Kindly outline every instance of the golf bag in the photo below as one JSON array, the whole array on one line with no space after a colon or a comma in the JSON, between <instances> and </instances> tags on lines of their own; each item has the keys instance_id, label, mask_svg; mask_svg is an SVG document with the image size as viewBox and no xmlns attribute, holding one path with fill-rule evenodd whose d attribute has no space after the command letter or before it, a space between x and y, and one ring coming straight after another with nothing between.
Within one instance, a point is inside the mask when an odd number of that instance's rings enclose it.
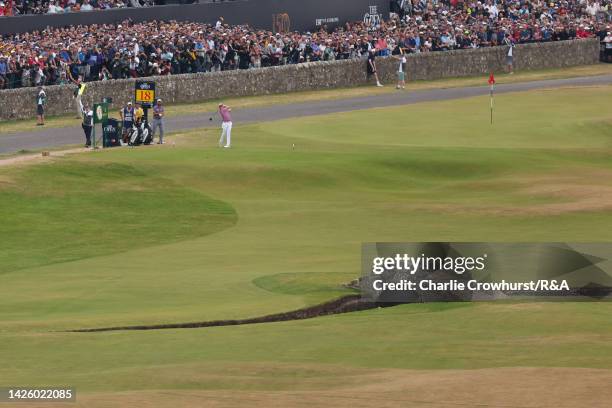
<instances>
[{"instance_id":1,"label":"golf bag","mask_svg":"<svg viewBox=\"0 0 612 408\"><path fill-rule=\"evenodd\" d=\"M133 146L137 146L142 144L149 145L152 141L152 133L150 128L147 122L144 121L138 126L134 124L130 134L129 145Z\"/></svg>"}]
</instances>

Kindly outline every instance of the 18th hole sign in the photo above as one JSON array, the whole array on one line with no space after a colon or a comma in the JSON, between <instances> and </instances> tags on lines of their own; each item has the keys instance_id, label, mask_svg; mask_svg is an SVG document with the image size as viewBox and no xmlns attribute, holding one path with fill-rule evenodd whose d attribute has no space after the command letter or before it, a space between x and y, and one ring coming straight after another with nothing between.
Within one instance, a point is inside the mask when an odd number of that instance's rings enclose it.
<instances>
[{"instance_id":1,"label":"18th hole sign","mask_svg":"<svg viewBox=\"0 0 612 408\"><path fill-rule=\"evenodd\" d=\"M136 103L141 103L145 107L151 107L155 99L155 81L139 81L135 83L135 96L134 98Z\"/></svg>"}]
</instances>

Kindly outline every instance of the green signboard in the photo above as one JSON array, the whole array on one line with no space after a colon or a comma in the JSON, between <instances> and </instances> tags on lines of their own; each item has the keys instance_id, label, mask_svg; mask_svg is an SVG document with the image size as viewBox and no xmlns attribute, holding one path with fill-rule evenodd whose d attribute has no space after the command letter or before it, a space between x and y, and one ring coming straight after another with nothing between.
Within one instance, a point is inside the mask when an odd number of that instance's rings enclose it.
<instances>
[{"instance_id":1,"label":"green signboard","mask_svg":"<svg viewBox=\"0 0 612 408\"><path fill-rule=\"evenodd\" d=\"M106 103L100 103L98 104L94 104L93 106L94 120L94 124L106 122L108 118L108 104Z\"/></svg>"}]
</instances>

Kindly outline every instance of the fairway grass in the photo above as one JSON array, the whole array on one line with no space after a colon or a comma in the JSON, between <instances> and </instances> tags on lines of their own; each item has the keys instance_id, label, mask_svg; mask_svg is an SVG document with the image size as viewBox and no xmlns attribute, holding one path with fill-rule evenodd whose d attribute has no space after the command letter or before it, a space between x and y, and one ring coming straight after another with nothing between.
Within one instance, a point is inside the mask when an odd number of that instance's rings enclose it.
<instances>
[{"instance_id":1,"label":"fairway grass","mask_svg":"<svg viewBox=\"0 0 612 408\"><path fill-rule=\"evenodd\" d=\"M258 96L231 98L224 98L223 102L237 109L253 108L291 103L308 102L371 96L389 94L397 92L392 83L385 87L363 86L348 88L320 90ZM605 75L612 74L612 64L599 63L597 64L572 67L560 69L548 69L518 72L513 74L501 73L496 73L497 84L508 84L512 83ZM70 127L79 126L80 120L71 115L67 115L47 117L45 128L35 126L35 120L25 120L0 121L0 138L3 134L30 131L35 132L43 132L47 128ZM480 76L462 78L462 77L423 81L407 81L406 92L421 90L451 88L486 85L486 77ZM195 103L165 105L166 116L170 117L215 112L221 100L216 99ZM116 113L111 112L111 116L117 116L120 106L115 106Z\"/></svg>"},{"instance_id":2,"label":"fairway grass","mask_svg":"<svg viewBox=\"0 0 612 408\"><path fill-rule=\"evenodd\" d=\"M488 98L482 97L235 126L232 149L217 149L217 130L200 130L174 135L167 146L107 150L54 158L49 163L0 168L0 210L3 215L0 253L0 385L67 385L77 387L79 406L229 406L256 404L271 406L445 406L459 396L474 407L484 398L500 406L513 400L519 406L604 406L612 377L612 302L415 304L291 322L198 329L66 334L65 329L245 318L301 308L351 293L343 285L360 275L360 243L374 241L612 241L612 116L604 107L612 105L612 86L524 92L497 96L494 126L489 124ZM541 394L536 400L518 389ZM504 392L496 383L510 384Z\"/></svg>"}]
</instances>

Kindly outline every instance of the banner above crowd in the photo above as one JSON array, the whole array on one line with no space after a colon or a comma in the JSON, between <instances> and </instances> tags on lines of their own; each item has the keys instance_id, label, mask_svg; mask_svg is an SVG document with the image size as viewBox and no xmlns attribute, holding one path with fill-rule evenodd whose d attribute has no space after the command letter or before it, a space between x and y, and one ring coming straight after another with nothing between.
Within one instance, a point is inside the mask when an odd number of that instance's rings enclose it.
<instances>
[{"instance_id":1,"label":"banner above crowd","mask_svg":"<svg viewBox=\"0 0 612 408\"><path fill-rule=\"evenodd\" d=\"M307 6L301 0L244 0L233 2L159 6L143 8L130 8L59 14L29 15L10 17L0 17L0 35L11 34L43 29L47 27L62 27L72 25L108 24L120 22L128 19L137 22L156 20L171 20L200 22L214 24L222 15L228 24L245 24L258 29L272 30L277 32L317 30L323 26L332 28L350 21L365 21L376 22L389 16L389 1L383 0L309 0Z\"/></svg>"}]
</instances>

